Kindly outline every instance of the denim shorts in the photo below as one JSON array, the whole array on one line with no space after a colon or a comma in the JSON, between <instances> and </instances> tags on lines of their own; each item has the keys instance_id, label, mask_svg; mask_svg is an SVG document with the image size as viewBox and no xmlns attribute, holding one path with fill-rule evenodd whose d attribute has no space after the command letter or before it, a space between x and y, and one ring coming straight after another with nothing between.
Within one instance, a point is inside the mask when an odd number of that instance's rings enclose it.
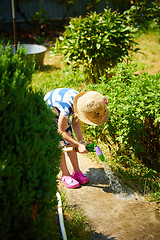
<instances>
[{"instance_id":1,"label":"denim shorts","mask_svg":"<svg viewBox=\"0 0 160 240\"><path fill-rule=\"evenodd\" d=\"M67 126L65 131L69 134L68 135L72 137L73 138L74 138L73 135L71 124L71 122L69 118L68 117L68 121ZM58 121L60 113L59 109L55 107L52 107L53 112L56 114L55 118L54 119L57 125L58 125ZM70 145L70 143L63 139L60 140L60 145L63 147Z\"/></svg>"}]
</instances>

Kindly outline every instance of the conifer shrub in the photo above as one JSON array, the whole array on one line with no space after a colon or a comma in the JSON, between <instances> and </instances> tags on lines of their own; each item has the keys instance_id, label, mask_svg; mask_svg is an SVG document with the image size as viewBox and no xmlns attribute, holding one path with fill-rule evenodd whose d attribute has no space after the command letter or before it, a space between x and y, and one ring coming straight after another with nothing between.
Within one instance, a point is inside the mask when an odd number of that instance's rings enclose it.
<instances>
[{"instance_id":1,"label":"conifer shrub","mask_svg":"<svg viewBox=\"0 0 160 240\"><path fill-rule=\"evenodd\" d=\"M56 205L56 197L57 186L56 177L59 170L59 160L61 151L58 147L60 137L57 132L57 128L53 119L54 117L52 111L48 108L43 100L43 95L42 91L34 91L29 86L34 69L34 62L26 57L26 53L24 49L20 49L14 54L9 45L5 50L0 45L0 137L0 190L0 240L34 240L49 239L51 224L50 211L52 207Z\"/></svg>"}]
</instances>

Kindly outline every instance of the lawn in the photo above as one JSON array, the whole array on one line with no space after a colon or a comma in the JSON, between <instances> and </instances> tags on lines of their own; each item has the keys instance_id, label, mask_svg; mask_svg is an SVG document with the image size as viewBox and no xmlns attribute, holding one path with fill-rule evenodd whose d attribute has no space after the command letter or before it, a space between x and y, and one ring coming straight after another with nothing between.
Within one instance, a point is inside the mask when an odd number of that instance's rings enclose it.
<instances>
[{"instance_id":1,"label":"lawn","mask_svg":"<svg viewBox=\"0 0 160 240\"><path fill-rule=\"evenodd\" d=\"M140 52L135 54L135 58L136 60L143 69L150 74L158 73L160 70L160 42L159 35L152 32L149 33L143 34L142 34L138 37L137 41L139 45L140 51Z\"/></svg>"}]
</instances>

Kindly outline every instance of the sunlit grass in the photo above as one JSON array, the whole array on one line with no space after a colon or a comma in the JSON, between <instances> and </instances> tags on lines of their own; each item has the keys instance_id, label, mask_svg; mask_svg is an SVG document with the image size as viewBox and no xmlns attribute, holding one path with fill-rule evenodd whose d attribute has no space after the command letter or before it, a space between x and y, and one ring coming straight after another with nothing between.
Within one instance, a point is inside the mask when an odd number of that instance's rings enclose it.
<instances>
[{"instance_id":1,"label":"sunlit grass","mask_svg":"<svg viewBox=\"0 0 160 240\"><path fill-rule=\"evenodd\" d=\"M149 33L140 35L137 40L137 41L139 45L140 51L134 55L135 59L139 64L139 66L143 68L144 70L150 74L158 73L160 70L160 46L159 35L152 32Z\"/></svg>"},{"instance_id":2,"label":"sunlit grass","mask_svg":"<svg viewBox=\"0 0 160 240\"><path fill-rule=\"evenodd\" d=\"M44 59L44 63L43 67L39 69L33 74L32 85L33 89L41 89L44 93L44 94L53 89L57 88L70 87L74 87L74 89L79 90L83 88L83 84L84 85L88 83L85 83L84 74L82 74L81 70L77 70L76 72L69 69L69 67L65 67L62 63L61 58L59 57L53 56L55 57L50 57L50 53L48 50L47 52Z\"/></svg>"}]
</instances>

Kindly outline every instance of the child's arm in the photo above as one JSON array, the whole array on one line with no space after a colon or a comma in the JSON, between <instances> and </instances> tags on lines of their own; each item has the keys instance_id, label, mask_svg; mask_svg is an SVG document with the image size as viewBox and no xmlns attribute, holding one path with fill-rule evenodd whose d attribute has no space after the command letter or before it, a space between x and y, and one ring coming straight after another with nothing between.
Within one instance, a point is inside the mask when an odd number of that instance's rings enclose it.
<instances>
[{"instance_id":1,"label":"child's arm","mask_svg":"<svg viewBox=\"0 0 160 240\"><path fill-rule=\"evenodd\" d=\"M84 142L83 135L82 136L81 126L78 118L77 117L73 117L72 122L72 126L76 136L79 142Z\"/></svg>"},{"instance_id":2,"label":"child's arm","mask_svg":"<svg viewBox=\"0 0 160 240\"><path fill-rule=\"evenodd\" d=\"M61 112L60 114L58 124L58 130L59 132L65 140L69 142L74 146L77 148L80 153L86 153L88 152L84 144L82 144L74 139L69 135L68 134L65 130L68 122L68 119L66 117L65 118ZM82 138L83 140L83 137Z\"/></svg>"}]
</instances>

